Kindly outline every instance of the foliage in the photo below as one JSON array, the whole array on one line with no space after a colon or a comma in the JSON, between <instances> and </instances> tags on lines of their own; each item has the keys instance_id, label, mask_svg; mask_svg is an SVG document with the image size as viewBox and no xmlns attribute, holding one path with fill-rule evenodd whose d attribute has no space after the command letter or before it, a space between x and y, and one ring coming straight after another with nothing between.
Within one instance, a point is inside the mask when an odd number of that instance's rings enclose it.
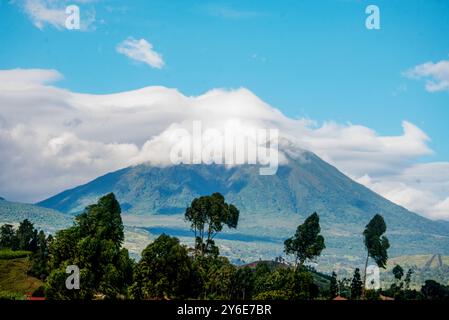
<instances>
[{"instance_id":1,"label":"foliage","mask_svg":"<svg viewBox=\"0 0 449 320\"><path fill-rule=\"evenodd\" d=\"M195 253L203 256L206 254L214 256L218 256L218 247L215 246L214 238L217 233L221 231L225 225L230 228L236 228L238 223L239 215L239 211L234 205L226 203L223 196L219 193L214 193L209 196L204 196L194 199L191 204L186 210L185 215L185 219L191 223L191 228L195 236Z\"/></svg>"},{"instance_id":2,"label":"foliage","mask_svg":"<svg viewBox=\"0 0 449 320\"><path fill-rule=\"evenodd\" d=\"M356 268L354 272L354 273L351 284L351 299L355 300L360 298L362 295L363 287L363 283L361 279L360 270L359 268Z\"/></svg>"},{"instance_id":3,"label":"foliage","mask_svg":"<svg viewBox=\"0 0 449 320\"><path fill-rule=\"evenodd\" d=\"M23 294L16 292L4 291L0 291L0 301L3 300L24 300L26 296Z\"/></svg>"},{"instance_id":4,"label":"foliage","mask_svg":"<svg viewBox=\"0 0 449 320\"><path fill-rule=\"evenodd\" d=\"M339 293L337 278L337 274L334 272L332 272L332 275L330 280L329 289L329 298L332 299L336 297Z\"/></svg>"},{"instance_id":5,"label":"foliage","mask_svg":"<svg viewBox=\"0 0 449 320\"><path fill-rule=\"evenodd\" d=\"M380 292L379 290L375 290L371 289L372 290L365 290L365 299L371 301L375 301L380 300Z\"/></svg>"},{"instance_id":6,"label":"foliage","mask_svg":"<svg viewBox=\"0 0 449 320\"><path fill-rule=\"evenodd\" d=\"M13 259L26 257L30 255L31 253L30 251L26 251L22 250L16 251L9 249L4 249L0 250L0 259Z\"/></svg>"},{"instance_id":7,"label":"foliage","mask_svg":"<svg viewBox=\"0 0 449 320\"><path fill-rule=\"evenodd\" d=\"M0 227L0 249L10 248L14 248L18 247L17 239L13 226L9 224L5 224Z\"/></svg>"},{"instance_id":8,"label":"foliage","mask_svg":"<svg viewBox=\"0 0 449 320\"><path fill-rule=\"evenodd\" d=\"M400 265L396 265L393 269L392 271L394 276L397 281L400 281L402 278L404 274L404 270L403 269Z\"/></svg>"},{"instance_id":9,"label":"foliage","mask_svg":"<svg viewBox=\"0 0 449 320\"><path fill-rule=\"evenodd\" d=\"M178 239L164 234L162 234L152 243L143 250L141 259L134 269L134 282L130 290L133 297L137 299L183 299L195 296L196 283L195 282L195 271L190 257L188 256L186 247L180 244Z\"/></svg>"},{"instance_id":10,"label":"foliage","mask_svg":"<svg viewBox=\"0 0 449 320\"><path fill-rule=\"evenodd\" d=\"M0 259L0 291L3 291L5 300L8 292L14 295L17 293L23 297L27 292L32 292L44 283L40 280L27 274L30 266L29 257L24 257L22 258Z\"/></svg>"},{"instance_id":11,"label":"foliage","mask_svg":"<svg viewBox=\"0 0 449 320\"><path fill-rule=\"evenodd\" d=\"M446 286L444 286L433 280L426 280L424 285L422 286L421 291L422 295L425 300L449 300L449 288Z\"/></svg>"},{"instance_id":12,"label":"foliage","mask_svg":"<svg viewBox=\"0 0 449 320\"><path fill-rule=\"evenodd\" d=\"M232 281L232 287L231 298L237 300L250 300L254 289L254 276L253 271L247 266L242 268L238 268L234 273Z\"/></svg>"},{"instance_id":13,"label":"foliage","mask_svg":"<svg viewBox=\"0 0 449 320\"><path fill-rule=\"evenodd\" d=\"M295 235L284 242L285 252L287 254L292 254L295 256L296 264L301 266L309 259L313 259L321 254L321 252L325 247L323 235L320 235L321 228L320 227L318 214L315 212L305 220L303 224L298 226Z\"/></svg>"},{"instance_id":14,"label":"foliage","mask_svg":"<svg viewBox=\"0 0 449 320\"><path fill-rule=\"evenodd\" d=\"M58 232L51 244L49 250L50 259L48 264L50 272L46 285L46 294L49 299L90 299L101 294L106 298L117 298L127 293L127 287L132 281L132 273L133 263L128 254L127 250L121 248L124 237L120 206L113 193L111 193L99 199L98 203L87 207L83 213L76 217L74 226ZM80 271L80 290L68 290L65 286L65 281L67 277L66 268L70 265L77 265Z\"/></svg>"},{"instance_id":15,"label":"foliage","mask_svg":"<svg viewBox=\"0 0 449 320\"><path fill-rule=\"evenodd\" d=\"M364 243L368 253L367 256L375 260L375 261L380 268L385 268L388 259L388 255L387 251L390 246L389 242L387 237L383 235L386 231L387 228L384 220L381 215L376 214L368 224L367 224L363 233L364 237Z\"/></svg>"}]
</instances>

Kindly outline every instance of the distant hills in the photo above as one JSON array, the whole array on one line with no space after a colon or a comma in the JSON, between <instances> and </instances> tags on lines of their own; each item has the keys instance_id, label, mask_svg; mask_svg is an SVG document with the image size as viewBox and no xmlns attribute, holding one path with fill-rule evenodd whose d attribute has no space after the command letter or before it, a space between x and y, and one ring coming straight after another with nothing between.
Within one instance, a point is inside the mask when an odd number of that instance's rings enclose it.
<instances>
[{"instance_id":1,"label":"distant hills","mask_svg":"<svg viewBox=\"0 0 449 320\"><path fill-rule=\"evenodd\" d=\"M46 208L35 205L6 201L4 198L0 197L0 224L7 223L17 223L26 219L32 221L36 227L52 232L70 226L73 218L56 210Z\"/></svg>"},{"instance_id":2,"label":"distant hills","mask_svg":"<svg viewBox=\"0 0 449 320\"><path fill-rule=\"evenodd\" d=\"M182 165L160 168L147 165L139 165L112 172L83 185L63 192L41 202L37 205L72 214L79 213L85 206L94 202L105 193L114 192L121 204L125 220L142 227L157 227L157 232L166 232L187 237L188 226L183 220L184 210L195 197L216 192L222 193L228 202L234 203L241 211L239 226L235 232L229 232L223 241L232 256L246 260L262 256L267 259L282 254L282 241L292 235L296 227L308 215L316 211L320 216L327 247L322 261L332 263L342 260L360 262L364 252L361 234L364 227L375 213L383 214L388 226L388 233L392 246L389 253L394 256L440 252L449 256L449 223L431 221L389 201L349 178L311 152L305 151L289 158L288 164L280 166L275 176L261 176L257 166L243 165L229 168L219 165Z\"/></svg>"}]
</instances>

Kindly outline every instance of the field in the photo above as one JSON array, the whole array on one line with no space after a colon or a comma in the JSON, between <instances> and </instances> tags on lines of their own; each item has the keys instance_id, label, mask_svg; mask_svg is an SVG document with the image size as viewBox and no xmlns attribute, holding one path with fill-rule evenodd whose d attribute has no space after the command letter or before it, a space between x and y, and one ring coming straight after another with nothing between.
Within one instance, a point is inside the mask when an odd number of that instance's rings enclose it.
<instances>
[{"instance_id":1,"label":"field","mask_svg":"<svg viewBox=\"0 0 449 320\"><path fill-rule=\"evenodd\" d=\"M29 261L27 257L21 257L23 258L4 259L0 259L0 299L5 298L12 299L25 299L26 292L32 292L44 284L43 282L36 278L27 275L27 271L29 267Z\"/></svg>"}]
</instances>

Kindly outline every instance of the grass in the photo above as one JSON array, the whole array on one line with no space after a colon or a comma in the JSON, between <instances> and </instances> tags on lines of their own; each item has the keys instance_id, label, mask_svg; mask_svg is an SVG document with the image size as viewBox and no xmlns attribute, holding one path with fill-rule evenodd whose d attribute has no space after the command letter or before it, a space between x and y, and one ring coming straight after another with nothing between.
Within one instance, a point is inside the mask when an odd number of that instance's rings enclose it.
<instances>
[{"instance_id":1,"label":"grass","mask_svg":"<svg viewBox=\"0 0 449 320\"><path fill-rule=\"evenodd\" d=\"M28 251L15 251L8 249L3 249L1 250L0 251L0 260L4 259L8 259L23 258L27 257L32 253Z\"/></svg>"},{"instance_id":2,"label":"grass","mask_svg":"<svg viewBox=\"0 0 449 320\"><path fill-rule=\"evenodd\" d=\"M25 294L28 292L32 292L44 284L42 281L36 278L26 275L29 268L29 260L26 256L25 258L4 259L0 259L0 299L25 299Z\"/></svg>"}]
</instances>

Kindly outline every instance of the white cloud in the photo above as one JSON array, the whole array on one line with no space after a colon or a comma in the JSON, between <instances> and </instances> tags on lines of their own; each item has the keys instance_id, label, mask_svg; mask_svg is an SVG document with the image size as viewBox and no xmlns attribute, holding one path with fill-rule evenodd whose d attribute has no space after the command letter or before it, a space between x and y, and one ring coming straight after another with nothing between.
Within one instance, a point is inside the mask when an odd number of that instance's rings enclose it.
<instances>
[{"instance_id":1,"label":"white cloud","mask_svg":"<svg viewBox=\"0 0 449 320\"><path fill-rule=\"evenodd\" d=\"M13 200L37 201L68 188L88 181L102 174L144 161L159 166L169 165L169 151L174 142L172 134L174 129L183 128L191 132L193 121L201 121L204 129L213 128L223 130L227 123L237 120L237 130L243 132L251 128L279 128L283 147L306 149L312 151L350 176L391 200L428 217L449 219L449 162L417 164L417 159L433 152L428 146L429 138L421 129L409 122L402 122L403 133L396 136L382 136L366 126L328 122L320 125L310 120L288 118L246 89L229 90L215 89L198 96L185 96L176 90L162 87L149 87L138 90L105 95L81 94L47 84L62 77L56 70L0 70L0 195ZM13 85L8 82L1 79L12 79Z\"/></svg>"},{"instance_id":2,"label":"white cloud","mask_svg":"<svg viewBox=\"0 0 449 320\"><path fill-rule=\"evenodd\" d=\"M93 1L91 0L24 0L19 2L25 12L36 27L42 30L47 24L57 29L62 30L66 28L66 20L68 16L66 13L66 7L75 4L83 4ZM87 10L81 10L80 29L82 31L87 31L92 25L95 20L95 11L91 8Z\"/></svg>"},{"instance_id":3,"label":"white cloud","mask_svg":"<svg viewBox=\"0 0 449 320\"><path fill-rule=\"evenodd\" d=\"M449 91L449 60L442 60L436 63L428 62L415 66L414 68L410 69L403 74L407 77L414 79L426 79L426 83L425 87L428 92Z\"/></svg>"},{"instance_id":4,"label":"white cloud","mask_svg":"<svg viewBox=\"0 0 449 320\"><path fill-rule=\"evenodd\" d=\"M415 212L423 213L428 217L434 219L449 219L449 199L448 195L449 185L449 162L441 162L439 163L414 164L398 170L395 174L374 176L364 175L356 180L392 201L405 207Z\"/></svg>"},{"instance_id":5,"label":"white cloud","mask_svg":"<svg viewBox=\"0 0 449 320\"><path fill-rule=\"evenodd\" d=\"M154 68L160 69L164 66L164 62L161 54L157 52L153 49L153 45L144 39L136 40L138 39L129 38L118 44L116 48L117 52L123 54L132 59L137 61L142 62Z\"/></svg>"}]
</instances>

